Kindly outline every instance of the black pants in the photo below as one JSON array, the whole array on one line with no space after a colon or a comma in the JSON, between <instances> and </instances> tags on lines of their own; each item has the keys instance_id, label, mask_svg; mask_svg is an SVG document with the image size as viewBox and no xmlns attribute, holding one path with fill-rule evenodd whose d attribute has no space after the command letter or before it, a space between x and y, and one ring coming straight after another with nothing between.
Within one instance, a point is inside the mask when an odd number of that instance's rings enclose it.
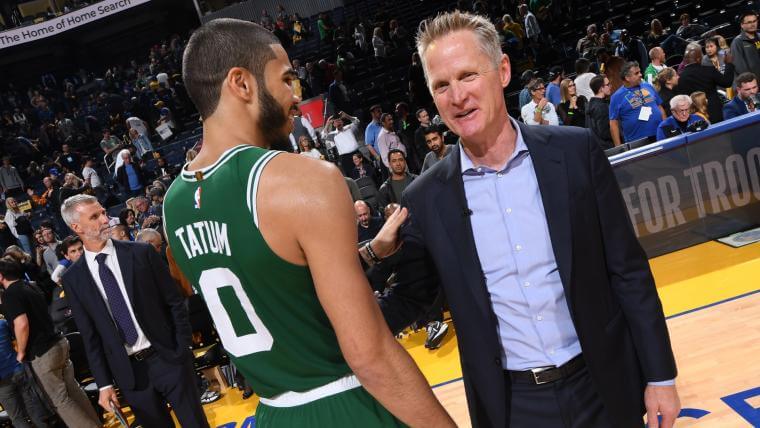
<instances>
[{"instance_id":1,"label":"black pants","mask_svg":"<svg viewBox=\"0 0 760 428\"><path fill-rule=\"evenodd\" d=\"M509 428L535 428L539 427L556 428L613 428L610 422L601 400L596 391L586 367L566 378L550 383L539 385L511 383L510 423Z\"/></svg>"},{"instance_id":2,"label":"black pants","mask_svg":"<svg viewBox=\"0 0 760 428\"><path fill-rule=\"evenodd\" d=\"M156 353L142 361L131 360L135 378L135 388L121 390L142 428L151 428L176 427L166 406L167 401L171 405L181 426L187 428L209 428L207 420L200 401L200 394L198 390L190 356L183 364L170 363L166 361Z\"/></svg>"}]
</instances>

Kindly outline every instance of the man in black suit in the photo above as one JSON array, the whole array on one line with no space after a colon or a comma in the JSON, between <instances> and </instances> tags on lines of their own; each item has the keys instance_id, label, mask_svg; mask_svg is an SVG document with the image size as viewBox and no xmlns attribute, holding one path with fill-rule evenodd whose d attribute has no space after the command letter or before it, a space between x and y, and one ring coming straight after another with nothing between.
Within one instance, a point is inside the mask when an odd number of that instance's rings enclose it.
<instances>
[{"instance_id":1,"label":"man in black suit","mask_svg":"<svg viewBox=\"0 0 760 428\"><path fill-rule=\"evenodd\" d=\"M758 90L757 77L752 72L744 72L735 78L736 95L732 100L723 106L723 111L724 119L729 119L753 112L760 106L757 106L758 96L757 97Z\"/></svg>"},{"instance_id":2,"label":"man in black suit","mask_svg":"<svg viewBox=\"0 0 760 428\"><path fill-rule=\"evenodd\" d=\"M461 138L452 153L407 187L402 204L409 208L410 220L402 229L403 252L395 286L379 301L391 329L397 332L417 318L436 297L439 280L447 297L456 326L469 413L474 427L562 427L566 428L641 427L645 408L650 427L672 427L681 406L675 386L676 369L664 316L647 260L634 234L614 174L598 143L588 130L571 127L533 127L519 124L508 116L502 91L510 82L510 60L501 51L495 27L484 17L456 12L441 15L421 26L418 45L434 102L447 126ZM377 245L377 257L388 253Z\"/></svg>"},{"instance_id":3,"label":"man in black suit","mask_svg":"<svg viewBox=\"0 0 760 428\"><path fill-rule=\"evenodd\" d=\"M168 401L182 426L207 428L208 424L200 402L192 365L192 355L189 350L191 330L185 305L165 263L157 252L148 244L111 240L108 215L94 196L76 195L62 203L61 213L68 226L82 239L86 253L63 275L62 281L78 327L83 339L91 370L100 389L99 404L110 412L112 406L120 406L113 385L118 386L143 427L175 427L166 406Z\"/></svg>"},{"instance_id":4,"label":"man in black suit","mask_svg":"<svg viewBox=\"0 0 760 428\"><path fill-rule=\"evenodd\" d=\"M734 70L732 55L728 52L725 57L725 69L723 74L711 65L702 65L702 47L697 43L690 43L687 47L683 62L687 64L679 75L678 84L675 89L675 93L689 96L694 92L701 91L706 93L709 122L713 124L723 121L722 103L717 92L718 87L729 88L733 84Z\"/></svg>"}]
</instances>

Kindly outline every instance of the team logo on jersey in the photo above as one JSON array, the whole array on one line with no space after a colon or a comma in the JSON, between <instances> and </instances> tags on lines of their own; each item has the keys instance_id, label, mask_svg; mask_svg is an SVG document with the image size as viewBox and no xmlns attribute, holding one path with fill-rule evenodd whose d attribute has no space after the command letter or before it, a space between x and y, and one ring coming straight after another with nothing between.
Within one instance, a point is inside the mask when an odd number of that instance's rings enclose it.
<instances>
[{"instance_id":1,"label":"team logo on jersey","mask_svg":"<svg viewBox=\"0 0 760 428\"><path fill-rule=\"evenodd\" d=\"M201 187L199 186L196 190L194 194L194 208L199 209L201 208Z\"/></svg>"}]
</instances>

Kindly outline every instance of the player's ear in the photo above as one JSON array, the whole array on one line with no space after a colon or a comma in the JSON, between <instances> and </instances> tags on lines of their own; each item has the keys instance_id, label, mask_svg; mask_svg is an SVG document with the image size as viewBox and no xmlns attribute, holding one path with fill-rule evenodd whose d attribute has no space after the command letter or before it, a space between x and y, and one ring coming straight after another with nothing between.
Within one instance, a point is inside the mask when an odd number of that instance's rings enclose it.
<instances>
[{"instance_id":1,"label":"player's ear","mask_svg":"<svg viewBox=\"0 0 760 428\"><path fill-rule=\"evenodd\" d=\"M257 94L257 87L254 76L247 70L241 67L233 67L228 72L223 84L223 89L229 92L234 97L246 103L256 100Z\"/></svg>"}]
</instances>

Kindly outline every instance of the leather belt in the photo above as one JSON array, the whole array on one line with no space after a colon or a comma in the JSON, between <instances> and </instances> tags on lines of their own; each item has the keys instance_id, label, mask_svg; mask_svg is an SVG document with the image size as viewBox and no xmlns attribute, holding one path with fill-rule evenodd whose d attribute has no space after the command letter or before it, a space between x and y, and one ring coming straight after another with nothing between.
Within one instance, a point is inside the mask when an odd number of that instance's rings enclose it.
<instances>
[{"instance_id":1,"label":"leather belt","mask_svg":"<svg viewBox=\"0 0 760 428\"><path fill-rule=\"evenodd\" d=\"M518 383L539 385L553 382L569 376L577 372L585 366L585 362L581 354L580 354L559 367L552 366L536 368L524 371L506 371L512 382Z\"/></svg>"},{"instance_id":2,"label":"leather belt","mask_svg":"<svg viewBox=\"0 0 760 428\"><path fill-rule=\"evenodd\" d=\"M136 361L141 361L145 360L150 357L155 353L155 349L153 347L149 347L149 348L144 349L134 353L130 355L130 358Z\"/></svg>"}]
</instances>

